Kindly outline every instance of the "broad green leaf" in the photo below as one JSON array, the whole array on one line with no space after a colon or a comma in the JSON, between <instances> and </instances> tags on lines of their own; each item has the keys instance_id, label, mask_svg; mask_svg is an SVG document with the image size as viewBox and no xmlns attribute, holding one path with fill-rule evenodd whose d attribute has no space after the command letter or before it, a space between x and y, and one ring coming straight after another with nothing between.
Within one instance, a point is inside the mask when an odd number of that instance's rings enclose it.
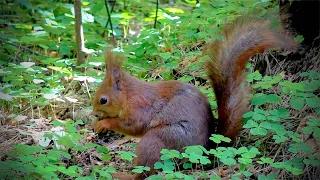
<instances>
[{"instance_id":1,"label":"broad green leaf","mask_svg":"<svg viewBox=\"0 0 320 180\"><path fill-rule=\"evenodd\" d=\"M248 120L247 123L242 127L247 128L258 127L258 123L252 120Z\"/></svg>"},{"instance_id":2,"label":"broad green leaf","mask_svg":"<svg viewBox=\"0 0 320 180\"><path fill-rule=\"evenodd\" d=\"M154 165L154 168L157 169L161 169L165 166L160 162L156 162Z\"/></svg>"},{"instance_id":3,"label":"broad green leaf","mask_svg":"<svg viewBox=\"0 0 320 180\"><path fill-rule=\"evenodd\" d=\"M316 96L312 96L314 97L306 98L306 102L308 106L312 108L316 108L320 106L320 99Z\"/></svg>"},{"instance_id":4,"label":"broad green leaf","mask_svg":"<svg viewBox=\"0 0 320 180\"><path fill-rule=\"evenodd\" d=\"M235 165L236 164L236 160L233 158L228 158L230 157L226 158L219 158L221 162L223 162L225 164L230 166L231 165Z\"/></svg>"},{"instance_id":5,"label":"broad green leaf","mask_svg":"<svg viewBox=\"0 0 320 180\"><path fill-rule=\"evenodd\" d=\"M203 155L203 153L202 149L197 146L187 146L185 150L185 153L192 154L192 153L200 155Z\"/></svg>"},{"instance_id":6,"label":"broad green leaf","mask_svg":"<svg viewBox=\"0 0 320 180\"><path fill-rule=\"evenodd\" d=\"M311 134L313 131L313 127L309 126L305 127L303 127L302 130L303 133L306 134Z\"/></svg>"},{"instance_id":7,"label":"broad green leaf","mask_svg":"<svg viewBox=\"0 0 320 180\"><path fill-rule=\"evenodd\" d=\"M264 164L265 163L270 164L274 162L274 160L268 157L266 158L262 157L261 156L260 161L256 161L260 164Z\"/></svg>"},{"instance_id":8,"label":"broad green leaf","mask_svg":"<svg viewBox=\"0 0 320 180\"><path fill-rule=\"evenodd\" d=\"M252 159L248 158L238 158L238 161L243 164L251 164L252 163Z\"/></svg>"},{"instance_id":9,"label":"broad green leaf","mask_svg":"<svg viewBox=\"0 0 320 180\"><path fill-rule=\"evenodd\" d=\"M308 121L305 123L311 126L315 127L319 126L320 128L320 119L312 119Z\"/></svg>"},{"instance_id":10,"label":"broad green leaf","mask_svg":"<svg viewBox=\"0 0 320 180\"><path fill-rule=\"evenodd\" d=\"M100 153L105 153L109 152L109 149L103 146L99 145L97 145L97 151Z\"/></svg>"},{"instance_id":11,"label":"broad green leaf","mask_svg":"<svg viewBox=\"0 0 320 180\"><path fill-rule=\"evenodd\" d=\"M272 129L272 127L270 123L268 122L262 122L259 126L264 128L267 129Z\"/></svg>"},{"instance_id":12,"label":"broad green leaf","mask_svg":"<svg viewBox=\"0 0 320 180\"><path fill-rule=\"evenodd\" d=\"M167 53L162 53L158 54L161 56L159 57L162 57L164 61L168 60L170 58L171 54L170 52L165 52Z\"/></svg>"},{"instance_id":13,"label":"broad green leaf","mask_svg":"<svg viewBox=\"0 0 320 180\"><path fill-rule=\"evenodd\" d=\"M302 91L304 90L304 85L299 83L294 83L290 81L284 81L279 83L281 86L288 87L292 89L294 89Z\"/></svg>"},{"instance_id":14,"label":"broad green leaf","mask_svg":"<svg viewBox=\"0 0 320 180\"><path fill-rule=\"evenodd\" d=\"M257 127L250 129L250 133L253 135L263 135L261 136L267 135L267 130L266 129L259 126L260 127Z\"/></svg>"},{"instance_id":15,"label":"broad green leaf","mask_svg":"<svg viewBox=\"0 0 320 180\"><path fill-rule=\"evenodd\" d=\"M278 116L269 116L268 115L267 120L275 121L279 121L280 119L280 117Z\"/></svg>"},{"instance_id":16,"label":"broad green leaf","mask_svg":"<svg viewBox=\"0 0 320 180\"><path fill-rule=\"evenodd\" d=\"M290 99L290 104L293 109L299 110L303 108L305 104L305 100L304 98L296 97L295 96Z\"/></svg>"},{"instance_id":17,"label":"broad green leaf","mask_svg":"<svg viewBox=\"0 0 320 180\"><path fill-rule=\"evenodd\" d=\"M251 117L254 113L255 112L250 111L248 113L247 111L244 115L243 113L243 118L247 118Z\"/></svg>"},{"instance_id":18,"label":"broad green leaf","mask_svg":"<svg viewBox=\"0 0 320 180\"><path fill-rule=\"evenodd\" d=\"M269 103L277 103L281 101L282 100L281 97L275 94L268 94L267 97Z\"/></svg>"},{"instance_id":19,"label":"broad green leaf","mask_svg":"<svg viewBox=\"0 0 320 180\"><path fill-rule=\"evenodd\" d=\"M314 137L319 138L320 138L320 128L319 127L315 127L314 130L314 134L313 132Z\"/></svg>"},{"instance_id":20,"label":"broad green leaf","mask_svg":"<svg viewBox=\"0 0 320 180\"><path fill-rule=\"evenodd\" d=\"M227 142L231 142L231 139L218 134L212 134L212 137L208 138L211 140L215 142L216 143Z\"/></svg>"},{"instance_id":21,"label":"broad green leaf","mask_svg":"<svg viewBox=\"0 0 320 180\"><path fill-rule=\"evenodd\" d=\"M275 140L275 143L280 143L285 142L289 140L288 138L282 135L273 135L273 139Z\"/></svg>"},{"instance_id":22,"label":"broad green leaf","mask_svg":"<svg viewBox=\"0 0 320 180\"><path fill-rule=\"evenodd\" d=\"M255 113L252 117L253 119L258 121L259 120L266 120L266 116L261 114Z\"/></svg>"},{"instance_id":23,"label":"broad green leaf","mask_svg":"<svg viewBox=\"0 0 320 180\"><path fill-rule=\"evenodd\" d=\"M268 174L267 176L261 175L258 176L258 180L276 180L277 176L276 174L272 173Z\"/></svg>"}]
</instances>

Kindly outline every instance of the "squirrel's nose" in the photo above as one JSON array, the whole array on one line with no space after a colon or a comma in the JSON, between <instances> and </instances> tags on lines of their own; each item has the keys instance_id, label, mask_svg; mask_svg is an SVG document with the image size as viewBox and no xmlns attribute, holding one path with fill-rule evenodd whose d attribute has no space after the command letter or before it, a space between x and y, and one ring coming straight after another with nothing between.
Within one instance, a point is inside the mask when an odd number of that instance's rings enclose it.
<instances>
[{"instance_id":1,"label":"squirrel's nose","mask_svg":"<svg viewBox=\"0 0 320 180\"><path fill-rule=\"evenodd\" d=\"M96 117L100 117L104 114L102 112L96 111L92 111L91 114L92 115Z\"/></svg>"}]
</instances>

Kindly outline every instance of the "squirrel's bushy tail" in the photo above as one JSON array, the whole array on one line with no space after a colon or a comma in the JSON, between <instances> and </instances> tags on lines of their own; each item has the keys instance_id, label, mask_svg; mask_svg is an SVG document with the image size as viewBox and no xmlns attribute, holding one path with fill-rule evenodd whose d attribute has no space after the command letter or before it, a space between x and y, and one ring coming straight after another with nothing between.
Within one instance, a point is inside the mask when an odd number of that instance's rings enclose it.
<instances>
[{"instance_id":1,"label":"squirrel's bushy tail","mask_svg":"<svg viewBox=\"0 0 320 180\"><path fill-rule=\"evenodd\" d=\"M249 100L247 96L250 92L248 88L244 88L240 87L241 83L245 80L245 67L250 57L258 53L261 53L271 48L281 48L289 50L294 50L298 44L294 40L292 36L283 32L285 31L275 31L271 29L269 21L254 19L248 21L240 20L224 29L223 34L225 39L222 41L217 41L205 47L204 54L208 54L211 59L207 64L207 72L212 84L215 93L218 106L218 130L220 134L233 139L237 136L242 126L242 115L249 109Z\"/></svg>"}]
</instances>

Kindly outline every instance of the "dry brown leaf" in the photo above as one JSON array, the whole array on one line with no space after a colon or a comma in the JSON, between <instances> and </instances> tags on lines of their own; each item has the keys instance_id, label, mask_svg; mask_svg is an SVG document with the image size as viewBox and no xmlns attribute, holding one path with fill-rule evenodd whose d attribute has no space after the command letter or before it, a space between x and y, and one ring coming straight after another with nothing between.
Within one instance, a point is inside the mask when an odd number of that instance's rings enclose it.
<instances>
[{"instance_id":1,"label":"dry brown leaf","mask_svg":"<svg viewBox=\"0 0 320 180\"><path fill-rule=\"evenodd\" d=\"M125 137L115 140L114 142L108 145L107 144L107 148L112 149L114 149L121 145L122 145L130 141L133 141L137 143L141 140L137 138L127 137L125 135Z\"/></svg>"}]
</instances>

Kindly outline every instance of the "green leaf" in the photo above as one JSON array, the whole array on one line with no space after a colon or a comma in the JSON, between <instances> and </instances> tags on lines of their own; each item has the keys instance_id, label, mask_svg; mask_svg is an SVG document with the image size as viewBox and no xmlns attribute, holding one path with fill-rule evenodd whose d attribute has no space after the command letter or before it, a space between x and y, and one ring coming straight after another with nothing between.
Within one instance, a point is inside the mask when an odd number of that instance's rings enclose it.
<instances>
[{"instance_id":1,"label":"green leaf","mask_svg":"<svg viewBox=\"0 0 320 180\"><path fill-rule=\"evenodd\" d=\"M121 159L126 160L130 162L132 161L134 157L137 157L137 155L132 152L128 151L117 151L116 153L120 154Z\"/></svg>"},{"instance_id":2,"label":"green leaf","mask_svg":"<svg viewBox=\"0 0 320 180\"><path fill-rule=\"evenodd\" d=\"M320 167L320 161L318 159L317 155L315 154L311 155L309 155L307 159L306 157L303 161L303 163L305 163L307 165L311 164L312 165L318 167Z\"/></svg>"},{"instance_id":3,"label":"green leaf","mask_svg":"<svg viewBox=\"0 0 320 180\"><path fill-rule=\"evenodd\" d=\"M240 154L248 152L248 151L247 147L241 147L237 150L237 154Z\"/></svg>"},{"instance_id":4,"label":"green leaf","mask_svg":"<svg viewBox=\"0 0 320 180\"><path fill-rule=\"evenodd\" d=\"M301 73L300 76L305 77L309 76L310 78L315 79L319 79L319 73L318 73L315 71L309 70L311 71Z\"/></svg>"},{"instance_id":5,"label":"green leaf","mask_svg":"<svg viewBox=\"0 0 320 180\"><path fill-rule=\"evenodd\" d=\"M317 138L320 138L320 128L318 127L314 127L314 131L313 135Z\"/></svg>"},{"instance_id":6,"label":"green leaf","mask_svg":"<svg viewBox=\"0 0 320 180\"><path fill-rule=\"evenodd\" d=\"M312 96L314 97L306 98L306 102L308 106L312 108L316 108L320 106L320 99L316 96Z\"/></svg>"},{"instance_id":7,"label":"green leaf","mask_svg":"<svg viewBox=\"0 0 320 180\"><path fill-rule=\"evenodd\" d=\"M250 154L255 156L249 156L253 158L254 157L256 156L254 155L260 154L259 150L255 147L251 147L249 151L249 155Z\"/></svg>"},{"instance_id":8,"label":"green leaf","mask_svg":"<svg viewBox=\"0 0 320 180\"><path fill-rule=\"evenodd\" d=\"M262 157L261 156L260 161L256 161L260 164L266 164L264 163L270 164L274 162L274 160L268 157L266 158Z\"/></svg>"},{"instance_id":9,"label":"green leaf","mask_svg":"<svg viewBox=\"0 0 320 180\"><path fill-rule=\"evenodd\" d=\"M187 146L185 150L185 153L190 154L194 154L192 153L196 154L201 155L203 154L203 150L200 148L198 147L200 146Z\"/></svg>"},{"instance_id":10,"label":"green leaf","mask_svg":"<svg viewBox=\"0 0 320 180\"><path fill-rule=\"evenodd\" d=\"M320 75L320 74L315 71L311 70L309 72L309 77L313 79L319 79Z\"/></svg>"},{"instance_id":11,"label":"green leaf","mask_svg":"<svg viewBox=\"0 0 320 180\"><path fill-rule=\"evenodd\" d=\"M290 146L288 150L290 152L295 153L299 153L300 151L304 153L306 153L306 154L311 152L311 147L309 145L305 144L302 142L300 143L294 143L290 144Z\"/></svg>"},{"instance_id":12,"label":"green leaf","mask_svg":"<svg viewBox=\"0 0 320 180\"><path fill-rule=\"evenodd\" d=\"M293 83L290 81L285 81L278 83L282 86L297 90L303 91L304 89L304 88L303 84L299 83Z\"/></svg>"},{"instance_id":13,"label":"green leaf","mask_svg":"<svg viewBox=\"0 0 320 180\"><path fill-rule=\"evenodd\" d=\"M113 157L109 154L102 154L100 158L100 159L104 161L108 161Z\"/></svg>"},{"instance_id":14,"label":"green leaf","mask_svg":"<svg viewBox=\"0 0 320 180\"><path fill-rule=\"evenodd\" d=\"M225 137L222 135L216 134L212 134L212 137L208 138L218 144L222 142L231 142L231 139L227 137Z\"/></svg>"},{"instance_id":15,"label":"green leaf","mask_svg":"<svg viewBox=\"0 0 320 180\"><path fill-rule=\"evenodd\" d=\"M290 104L293 109L299 110L303 108L305 104L305 100L304 98L296 97L292 97L290 100Z\"/></svg>"},{"instance_id":16,"label":"green leaf","mask_svg":"<svg viewBox=\"0 0 320 180\"><path fill-rule=\"evenodd\" d=\"M259 126L264 128L267 129L272 129L272 127L270 123L268 122L262 122Z\"/></svg>"},{"instance_id":17,"label":"green leaf","mask_svg":"<svg viewBox=\"0 0 320 180\"><path fill-rule=\"evenodd\" d=\"M164 61L168 60L171 56L171 53L169 52L165 52L167 53L160 53L159 56L163 58Z\"/></svg>"},{"instance_id":18,"label":"green leaf","mask_svg":"<svg viewBox=\"0 0 320 180\"><path fill-rule=\"evenodd\" d=\"M150 167L140 166L135 166L133 170L131 171L135 173L139 173L139 174L143 172L144 171L150 171Z\"/></svg>"},{"instance_id":19,"label":"green leaf","mask_svg":"<svg viewBox=\"0 0 320 180\"><path fill-rule=\"evenodd\" d=\"M251 164L252 163L252 159L248 158L238 158L238 161L243 164Z\"/></svg>"},{"instance_id":20,"label":"green leaf","mask_svg":"<svg viewBox=\"0 0 320 180\"><path fill-rule=\"evenodd\" d=\"M172 159L175 158L182 159L182 156L179 151L175 150L172 150L162 149L160 153L163 154L160 158L162 160Z\"/></svg>"},{"instance_id":21,"label":"green leaf","mask_svg":"<svg viewBox=\"0 0 320 180\"><path fill-rule=\"evenodd\" d=\"M285 167L285 163L283 162L276 162L272 164L272 167L277 168L284 168Z\"/></svg>"},{"instance_id":22,"label":"green leaf","mask_svg":"<svg viewBox=\"0 0 320 180\"><path fill-rule=\"evenodd\" d=\"M273 139L275 140L275 143L279 143L277 144L288 141L288 138L282 135L273 135Z\"/></svg>"},{"instance_id":23,"label":"green leaf","mask_svg":"<svg viewBox=\"0 0 320 180\"><path fill-rule=\"evenodd\" d=\"M177 80L185 82L189 82L195 78L192 76L184 76L180 78Z\"/></svg>"},{"instance_id":24,"label":"green leaf","mask_svg":"<svg viewBox=\"0 0 320 180\"><path fill-rule=\"evenodd\" d=\"M247 113L243 114L243 118L247 118L251 117L254 113L253 111L248 111L250 112L245 112Z\"/></svg>"},{"instance_id":25,"label":"green leaf","mask_svg":"<svg viewBox=\"0 0 320 180\"><path fill-rule=\"evenodd\" d=\"M74 145L72 140L71 140L69 136L60 136L62 137L58 137L58 141L56 142L60 145L63 145L68 148L72 148Z\"/></svg>"},{"instance_id":26,"label":"green leaf","mask_svg":"<svg viewBox=\"0 0 320 180\"><path fill-rule=\"evenodd\" d=\"M104 171L100 171L99 173L101 177L104 177L108 179L112 179L112 175L108 172Z\"/></svg>"},{"instance_id":27,"label":"green leaf","mask_svg":"<svg viewBox=\"0 0 320 180\"><path fill-rule=\"evenodd\" d=\"M301 151L306 154L309 154L311 151L311 149L310 145L305 144L301 147Z\"/></svg>"},{"instance_id":28,"label":"green leaf","mask_svg":"<svg viewBox=\"0 0 320 180\"><path fill-rule=\"evenodd\" d=\"M258 108L254 108L254 112L259 114L266 115L267 115L267 112L264 110Z\"/></svg>"},{"instance_id":29,"label":"green leaf","mask_svg":"<svg viewBox=\"0 0 320 180\"><path fill-rule=\"evenodd\" d=\"M165 178L161 175L152 175L147 178L150 180L162 180Z\"/></svg>"},{"instance_id":30,"label":"green leaf","mask_svg":"<svg viewBox=\"0 0 320 180\"><path fill-rule=\"evenodd\" d=\"M313 131L313 127L309 126L305 127L303 127L302 130L303 133L306 134L311 134Z\"/></svg>"},{"instance_id":31,"label":"green leaf","mask_svg":"<svg viewBox=\"0 0 320 180\"><path fill-rule=\"evenodd\" d=\"M135 53L136 57L140 57L144 55L145 50L143 46L141 45L136 49Z\"/></svg>"},{"instance_id":32,"label":"green leaf","mask_svg":"<svg viewBox=\"0 0 320 180\"><path fill-rule=\"evenodd\" d=\"M257 106L265 104L268 100L267 99L267 95L261 93L257 93L257 95L256 93L252 99L251 104L254 105L259 105Z\"/></svg>"},{"instance_id":33,"label":"green leaf","mask_svg":"<svg viewBox=\"0 0 320 180\"><path fill-rule=\"evenodd\" d=\"M309 73L307 72L302 72L304 73L300 73L301 78L302 77L306 77L309 76Z\"/></svg>"},{"instance_id":34,"label":"green leaf","mask_svg":"<svg viewBox=\"0 0 320 180\"><path fill-rule=\"evenodd\" d=\"M277 175L272 173L268 174L267 176L261 175L258 176L258 180L276 180Z\"/></svg>"},{"instance_id":35,"label":"green leaf","mask_svg":"<svg viewBox=\"0 0 320 180\"><path fill-rule=\"evenodd\" d=\"M209 157L204 156L199 158L200 160L200 164L204 165L209 164L212 162L207 158Z\"/></svg>"},{"instance_id":36,"label":"green leaf","mask_svg":"<svg viewBox=\"0 0 320 180\"><path fill-rule=\"evenodd\" d=\"M154 169L161 169L165 166L160 162L156 162L154 165Z\"/></svg>"},{"instance_id":37,"label":"green leaf","mask_svg":"<svg viewBox=\"0 0 320 180\"><path fill-rule=\"evenodd\" d=\"M304 87L304 90L307 91L313 91L317 90L320 86L320 81L318 80L311 80L310 82L306 81L300 83L303 83Z\"/></svg>"},{"instance_id":38,"label":"green leaf","mask_svg":"<svg viewBox=\"0 0 320 180\"><path fill-rule=\"evenodd\" d=\"M255 113L252 117L254 120L266 120L266 116L262 114Z\"/></svg>"},{"instance_id":39,"label":"green leaf","mask_svg":"<svg viewBox=\"0 0 320 180\"><path fill-rule=\"evenodd\" d=\"M231 158L227 157L229 158L221 157L223 158L219 158L221 162L223 162L225 164L230 166L231 165L235 165L236 164L236 160L233 158Z\"/></svg>"},{"instance_id":40,"label":"green leaf","mask_svg":"<svg viewBox=\"0 0 320 180\"><path fill-rule=\"evenodd\" d=\"M186 169L191 169L192 168L192 164L187 162L184 162L183 164L183 168Z\"/></svg>"},{"instance_id":41,"label":"green leaf","mask_svg":"<svg viewBox=\"0 0 320 180\"><path fill-rule=\"evenodd\" d=\"M266 98L267 98L269 103L277 103L281 101L282 100L281 97L275 94L268 94Z\"/></svg>"},{"instance_id":42,"label":"green leaf","mask_svg":"<svg viewBox=\"0 0 320 180\"><path fill-rule=\"evenodd\" d=\"M183 173L179 172L176 172L174 173L175 177L180 178L184 178L185 175Z\"/></svg>"},{"instance_id":43,"label":"green leaf","mask_svg":"<svg viewBox=\"0 0 320 180\"><path fill-rule=\"evenodd\" d=\"M259 71L255 71L254 73L249 73L247 76L247 81L249 82L253 82L255 80L261 80L262 77Z\"/></svg>"},{"instance_id":44,"label":"green leaf","mask_svg":"<svg viewBox=\"0 0 320 180\"><path fill-rule=\"evenodd\" d=\"M194 30L186 30L184 36L188 38L192 37L195 33L196 35L196 31Z\"/></svg>"},{"instance_id":45,"label":"green leaf","mask_svg":"<svg viewBox=\"0 0 320 180\"><path fill-rule=\"evenodd\" d=\"M290 114L288 110L284 108L280 108L278 109L279 115L281 118L289 117Z\"/></svg>"},{"instance_id":46,"label":"green leaf","mask_svg":"<svg viewBox=\"0 0 320 180\"><path fill-rule=\"evenodd\" d=\"M72 54L70 50L70 49L67 44L63 43L61 43L59 48L59 52L62 54L64 54L68 56L71 56Z\"/></svg>"},{"instance_id":47,"label":"green leaf","mask_svg":"<svg viewBox=\"0 0 320 180\"><path fill-rule=\"evenodd\" d=\"M280 119L280 117L278 116L269 116L268 115L267 120L275 121L273 122L278 122Z\"/></svg>"},{"instance_id":48,"label":"green leaf","mask_svg":"<svg viewBox=\"0 0 320 180\"><path fill-rule=\"evenodd\" d=\"M288 136L295 142L301 142L301 138L299 133L295 132L295 133L291 131L287 131Z\"/></svg>"},{"instance_id":49,"label":"green leaf","mask_svg":"<svg viewBox=\"0 0 320 180\"><path fill-rule=\"evenodd\" d=\"M305 123L311 126L316 127L318 127L316 126L320 127L320 119L312 119L308 121Z\"/></svg>"},{"instance_id":50,"label":"green leaf","mask_svg":"<svg viewBox=\"0 0 320 180\"><path fill-rule=\"evenodd\" d=\"M247 177L249 177L254 173L252 173L248 171L244 171L241 173Z\"/></svg>"},{"instance_id":51,"label":"green leaf","mask_svg":"<svg viewBox=\"0 0 320 180\"><path fill-rule=\"evenodd\" d=\"M250 133L253 135L263 135L261 136L267 135L267 130L266 129L259 126L260 127L252 128L250 131Z\"/></svg>"},{"instance_id":52,"label":"green leaf","mask_svg":"<svg viewBox=\"0 0 320 180\"><path fill-rule=\"evenodd\" d=\"M242 127L247 128L258 127L259 126L258 123L252 120L248 120L247 123Z\"/></svg>"},{"instance_id":53,"label":"green leaf","mask_svg":"<svg viewBox=\"0 0 320 180\"><path fill-rule=\"evenodd\" d=\"M232 176L231 179L232 180L242 180L240 178L236 176Z\"/></svg>"}]
</instances>

